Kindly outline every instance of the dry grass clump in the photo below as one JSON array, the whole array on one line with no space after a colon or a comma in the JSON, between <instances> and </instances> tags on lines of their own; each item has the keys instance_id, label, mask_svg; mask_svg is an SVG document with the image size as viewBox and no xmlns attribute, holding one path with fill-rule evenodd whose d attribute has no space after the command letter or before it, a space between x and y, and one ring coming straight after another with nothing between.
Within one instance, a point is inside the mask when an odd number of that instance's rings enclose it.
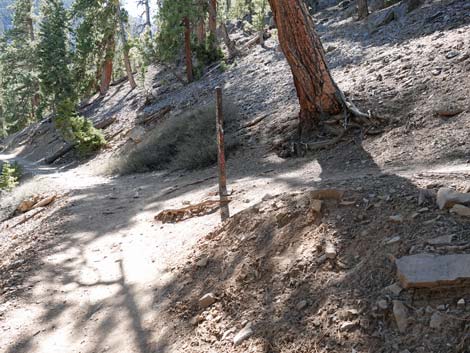
<instances>
[{"instance_id":1,"label":"dry grass clump","mask_svg":"<svg viewBox=\"0 0 470 353\"><path fill-rule=\"evenodd\" d=\"M217 160L217 150L215 116L215 107L213 103L198 108L189 110L180 115L169 118L147 136L145 140L127 155L117 160L112 167L113 171L122 174L127 174L144 172L167 169L179 169L190 170L199 169L213 165ZM224 112L226 139L226 152L228 156L238 145L237 139L229 134L227 134L236 123L238 112L234 105L227 103L224 107Z\"/></svg>"}]
</instances>

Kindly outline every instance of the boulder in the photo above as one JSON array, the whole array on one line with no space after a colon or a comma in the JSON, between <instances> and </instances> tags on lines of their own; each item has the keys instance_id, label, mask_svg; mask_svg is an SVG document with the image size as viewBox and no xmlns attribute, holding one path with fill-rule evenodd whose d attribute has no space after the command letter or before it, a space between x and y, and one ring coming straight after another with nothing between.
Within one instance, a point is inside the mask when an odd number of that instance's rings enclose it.
<instances>
[{"instance_id":1,"label":"boulder","mask_svg":"<svg viewBox=\"0 0 470 353\"><path fill-rule=\"evenodd\" d=\"M438 190L436 203L440 209L450 208L456 204L466 205L470 205L470 194L466 193L459 193L452 189L446 188L442 188Z\"/></svg>"}]
</instances>

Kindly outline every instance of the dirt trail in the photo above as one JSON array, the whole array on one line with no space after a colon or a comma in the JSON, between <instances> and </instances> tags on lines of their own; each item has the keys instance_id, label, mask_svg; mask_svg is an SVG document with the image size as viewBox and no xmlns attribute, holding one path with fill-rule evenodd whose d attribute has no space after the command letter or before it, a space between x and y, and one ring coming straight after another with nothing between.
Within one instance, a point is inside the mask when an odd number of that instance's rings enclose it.
<instances>
[{"instance_id":1,"label":"dirt trail","mask_svg":"<svg viewBox=\"0 0 470 353\"><path fill-rule=\"evenodd\" d=\"M159 309L169 304L168 299L158 290L174 279L174 266L182 264L198 240L219 224L219 217L217 213L175 224L159 225L152 220L158 210L182 206L183 202L195 203L210 197L217 189L215 178L197 185L185 186L195 181L206 179L215 174L215 168L182 176L163 174L154 174L115 178L98 177L91 175L85 166L76 169L44 176L51 184L67 193L65 207L52 215L48 221L53 234L35 268L29 273L23 285L23 293L0 305L1 352L9 353L30 352L171 352L170 347L154 347L154 341L161 345L165 333L154 330L151 324L159 320ZM232 215L260 201L267 194L273 195L288 191L297 191L327 183L342 185L353 179L375 176L394 171L383 171L376 167L363 167L363 163L355 171L324 170L318 160L298 159L282 160L274 155L258 152L231 160L229 164L230 187L233 191L234 201L231 205ZM417 173L438 173L470 170L468 165L403 169L397 173L405 178ZM167 330L178 329L166 322Z\"/></svg>"}]
</instances>

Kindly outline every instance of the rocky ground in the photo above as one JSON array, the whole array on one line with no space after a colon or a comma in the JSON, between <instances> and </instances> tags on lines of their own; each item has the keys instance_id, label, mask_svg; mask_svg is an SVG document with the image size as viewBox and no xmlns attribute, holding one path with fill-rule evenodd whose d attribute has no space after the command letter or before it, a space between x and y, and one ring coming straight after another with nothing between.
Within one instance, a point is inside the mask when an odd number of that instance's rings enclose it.
<instances>
[{"instance_id":1,"label":"rocky ground","mask_svg":"<svg viewBox=\"0 0 470 353\"><path fill-rule=\"evenodd\" d=\"M92 98L82 111L97 123L113 118L113 123L104 130L110 142L106 150L88 161L78 161L72 153L45 169L40 160L64 147L47 120L2 142L6 149L0 159L24 160L32 177L17 190L17 203L30 192L57 193L58 199L30 218L20 215L0 224L1 351L8 352L309 352L469 352L470 340L468 286L438 287L434 290L400 288L394 260L406 255L425 253L444 254L468 253L470 226L468 218L437 208L434 193L444 186L468 193L470 112L470 26L468 1L428 1L416 11L378 27L385 10L374 12L369 20L358 23L351 16L353 6L346 3L324 7L315 17L333 74L342 90L362 109L372 111L390 120L379 135L353 132L333 148L299 158L281 159L275 149L295 133L297 102L289 68L278 48L274 31L265 48L255 46L223 71L212 67L199 81L184 86L169 70L152 68L144 90L129 91L128 84L117 84L103 100ZM172 224L159 224L152 219L157 212L214 197L217 191L215 167L188 173L166 171L121 177L100 174L110 159L132 149L154 125L142 124L143 117L171 106L167 120L188 108L210 102L215 86L224 86L225 98L237 105L241 112L239 135L241 147L228 163L232 218L220 225L217 213ZM327 189L344 192L342 197L321 197L313 191ZM232 35L245 43L251 36L236 31Z\"/></svg>"}]
</instances>

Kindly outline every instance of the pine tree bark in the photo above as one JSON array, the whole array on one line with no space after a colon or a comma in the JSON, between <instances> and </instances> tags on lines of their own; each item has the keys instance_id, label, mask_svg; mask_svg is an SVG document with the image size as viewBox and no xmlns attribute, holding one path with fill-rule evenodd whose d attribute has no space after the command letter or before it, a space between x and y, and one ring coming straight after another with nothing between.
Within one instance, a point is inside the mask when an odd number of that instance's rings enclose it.
<instances>
[{"instance_id":1,"label":"pine tree bark","mask_svg":"<svg viewBox=\"0 0 470 353\"><path fill-rule=\"evenodd\" d=\"M118 19L120 26L120 31L121 39L123 47L123 54L126 71L131 88L132 89L136 88L137 85L135 81L132 73L132 69L129 56L129 49L128 44L125 27L123 21L121 11L120 1L118 1L117 8L117 13Z\"/></svg>"},{"instance_id":2,"label":"pine tree bark","mask_svg":"<svg viewBox=\"0 0 470 353\"><path fill-rule=\"evenodd\" d=\"M104 62L102 68L101 76L100 91L101 95L104 95L109 89L112 78L113 64L114 53L115 47L115 43L114 34L108 37L105 48L106 52Z\"/></svg>"},{"instance_id":3,"label":"pine tree bark","mask_svg":"<svg viewBox=\"0 0 470 353\"><path fill-rule=\"evenodd\" d=\"M201 19L198 24L197 26L196 35L198 43L199 44L201 45L205 43L205 38L206 34L205 25L204 19Z\"/></svg>"},{"instance_id":4,"label":"pine tree bark","mask_svg":"<svg viewBox=\"0 0 470 353\"><path fill-rule=\"evenodd\" d=\"M214 40L216 40L217 20L217 0L209 0L209 30L211 35Z\"/></svg>"},{"instance_id":5,"label":"pine tree bark","mask_svg":"<svg viewBox=\"0 0 470 353\"><path fill-rule=\"evenodd\" d=\"M299 121L300 139L306 138L316 129L323 116L335 115L341 112L344 104L341 93L332 78L327 65L323 47L315 30L313 21L303 0L269 0L278 30L279 41L282 49L291 68L300 106Z\"/></svg>"},{"instance_id":6,"label":"pine tree bark","mask_svg":"<svg viewBox=\"0 0 470 353\"><path fill-rule=\"evenodd\" d=\"M188 17L184 17L183 22L185 29L185 47L186 65L187 81L192 83L193 79L193 69L192 62L191 41L191 29L190 22Z\"/></svg>"},{"instance_id":7,"label":"pine tree bark","mask_svg":"<svg viewBox=\"0 0 470 353\"><path fill-rule=\"evenodd\" d=\"M358 15L358 19L361 20L367 18L369 14L368 5L368 1L366 0L357 0Z\"/></svg>"}]
</instances>

